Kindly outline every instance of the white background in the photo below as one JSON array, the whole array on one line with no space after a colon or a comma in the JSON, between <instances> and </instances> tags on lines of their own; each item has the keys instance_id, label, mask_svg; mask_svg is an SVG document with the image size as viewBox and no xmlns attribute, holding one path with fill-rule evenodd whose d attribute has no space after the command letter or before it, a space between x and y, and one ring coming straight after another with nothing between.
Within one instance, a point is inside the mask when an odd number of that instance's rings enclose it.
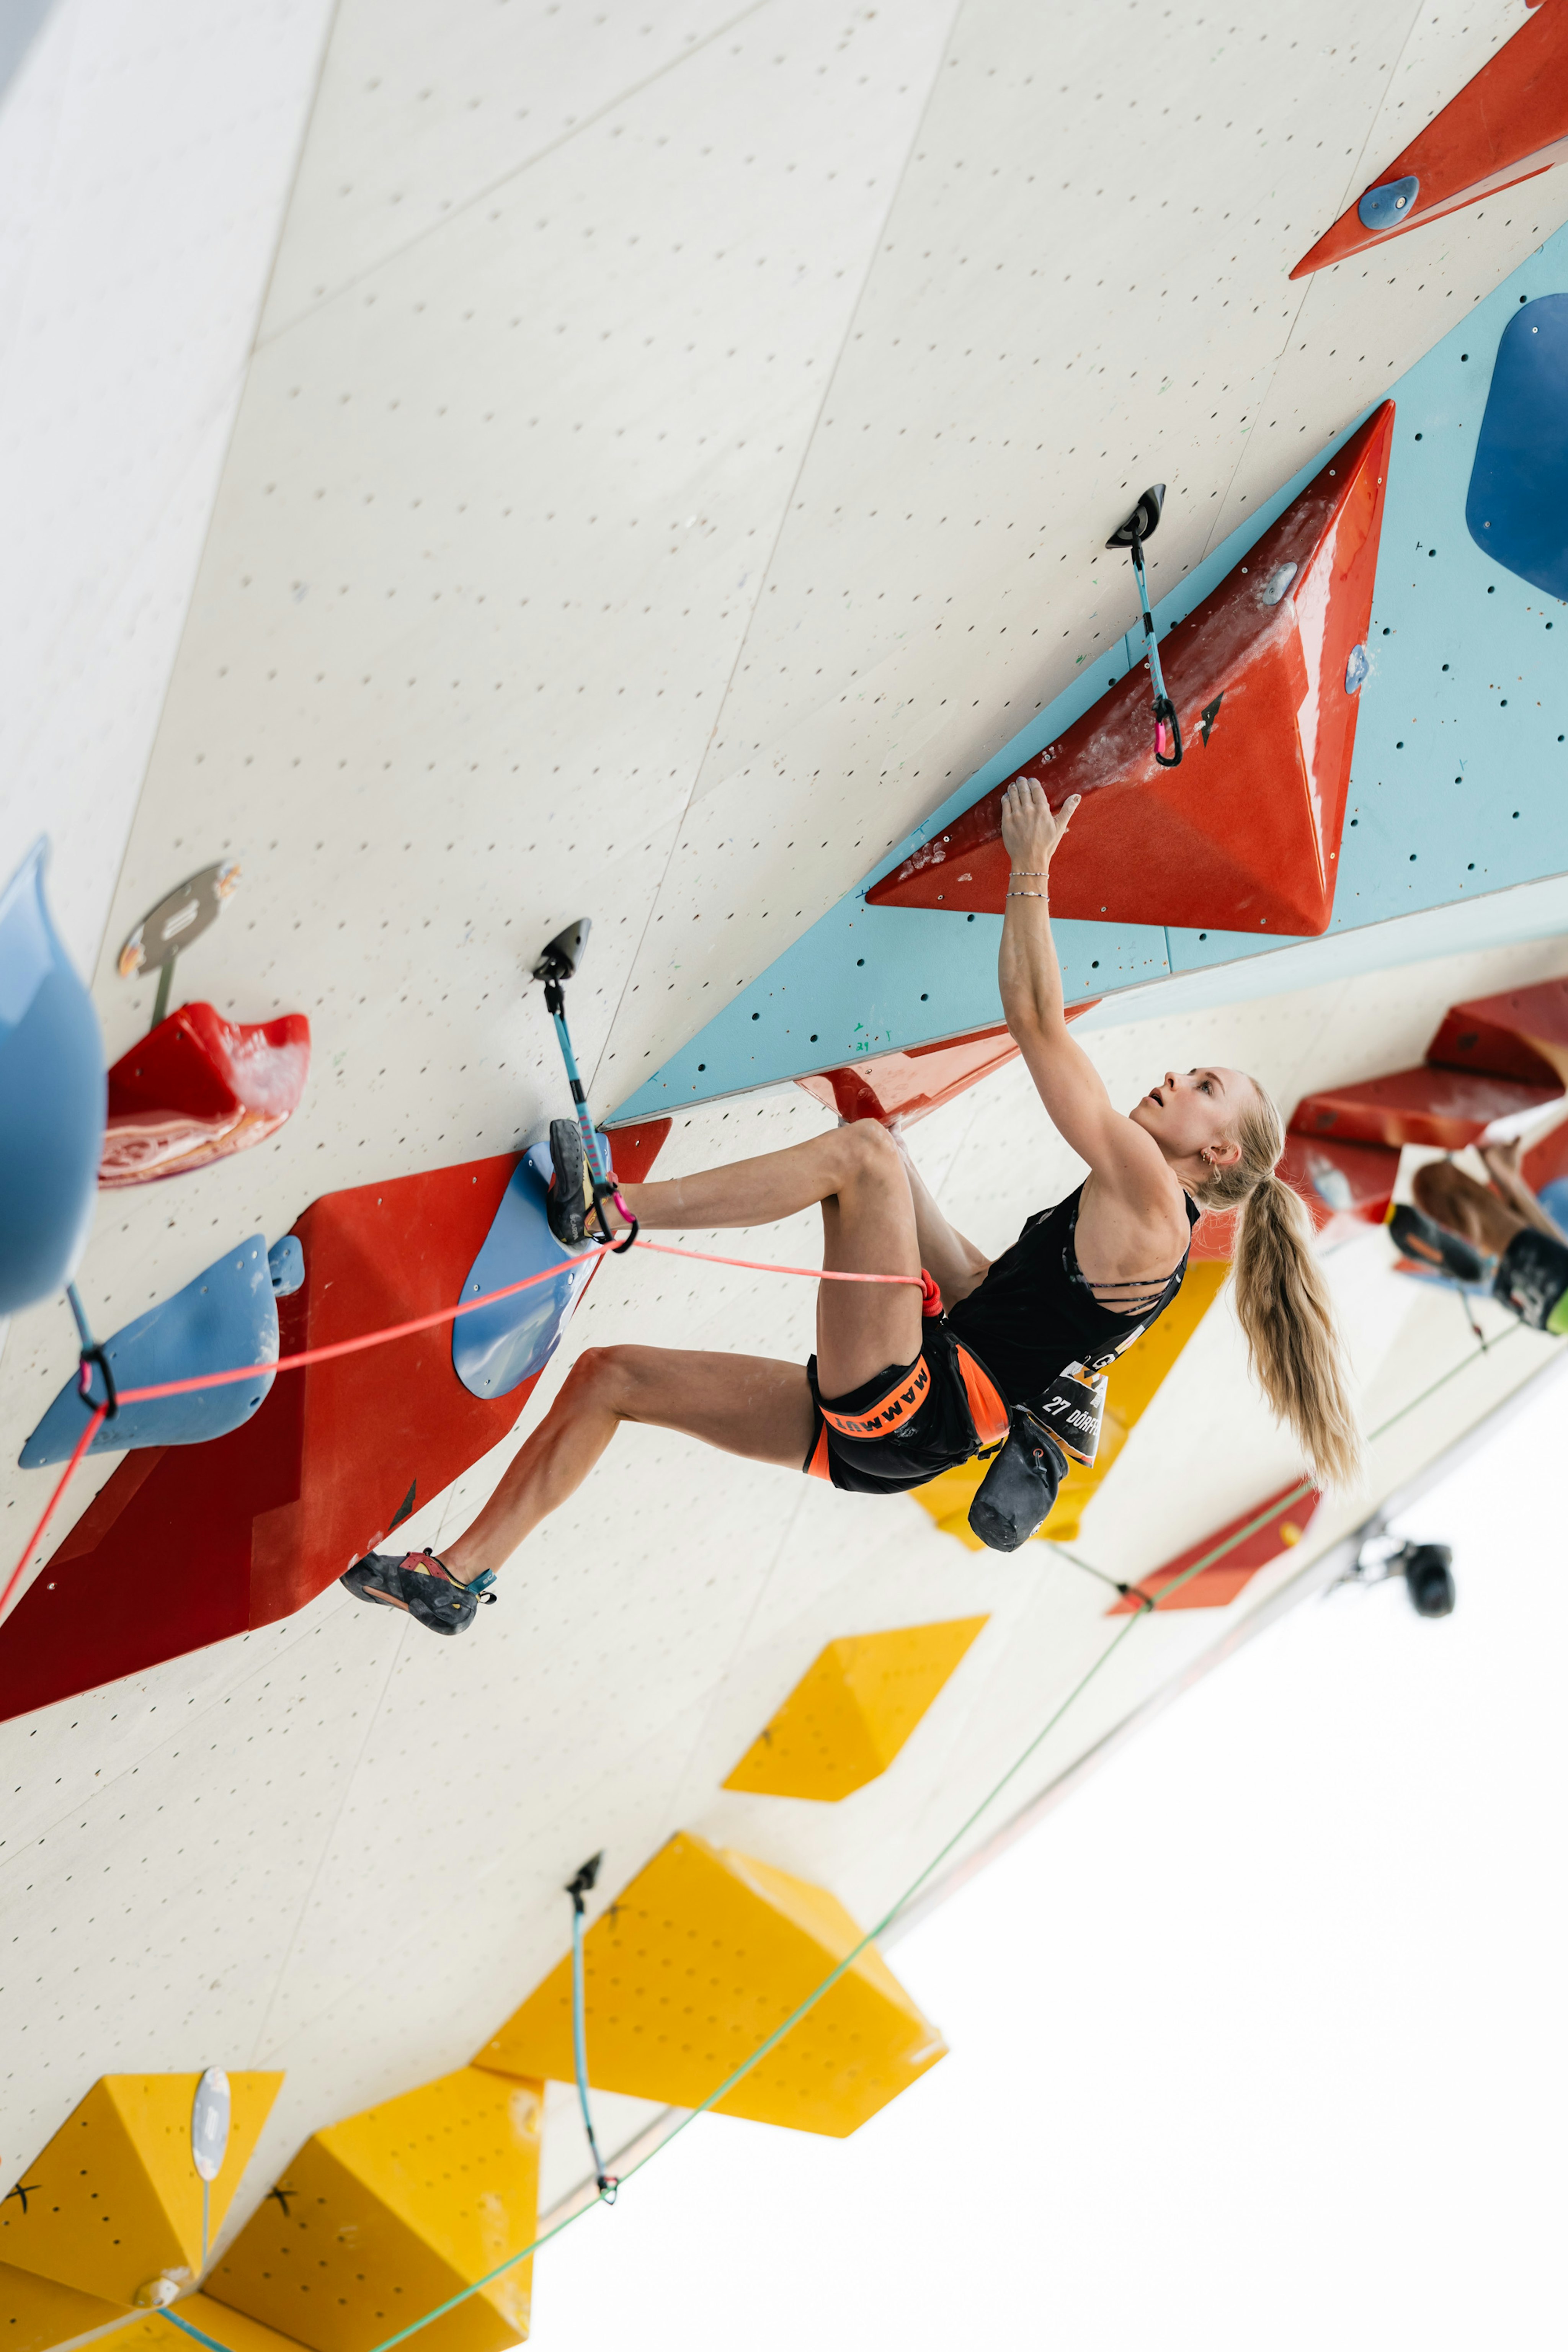
<instances>
[{"instance_id":1,"label":"white background","mask_svg":"<svg viewBox=\"0 0 1568 2352\"><path fill-rule=\"evenodd\" d=\"M1563 1391L1557 1389L1417 1507L1408 1531L1455 1544L1459 1604L1448 1621L1418 1621L1397 1585L1310 1603L1216 1674L895 1951L898 1972L947 2035L953 2054L852 2139L838 2143L719 2118L700 2120L628 2187L615 2212L591 2211L539 2258L533 2339L542 2347L746 2346L748 2352L972 2343L1268 2350L1561 2346L1566 2331L1561 2263L1564 1735L1560 1672L1568 1612L1561 1531Z\"/></svg>"}]
</instances>

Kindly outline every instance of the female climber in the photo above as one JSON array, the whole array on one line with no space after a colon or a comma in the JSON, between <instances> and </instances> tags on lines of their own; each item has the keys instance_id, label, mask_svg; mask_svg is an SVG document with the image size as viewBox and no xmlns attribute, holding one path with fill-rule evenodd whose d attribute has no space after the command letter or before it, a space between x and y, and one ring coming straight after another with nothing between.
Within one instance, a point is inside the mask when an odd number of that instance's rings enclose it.
<instances>
[{"instance_id":1,"label":"female climber","mask_svg":"<svg viewBox=\"0 0 1568 2352\"><path fill-rule=\"evenodd\" d=\"M1322 1480L1343 1485L1355 1475L1360 1448L1330 1307L1303 1207L1272 1171L1284 1144L1280 1115L1262 1087L1235 1069L1172 1071L1123 1117L1068 1025L1048 911L1047 872L1078 801L1054 815L1038 783L1016 779L1005 793L1001 824L1011 866L998 967L1003 1012L1049 1118L1090 1171L1068 1198L1028 1219L1017 1241L993 1263L946 1221L892 1134L864 1120L737 1165L621 1188L643 1231L744 1228L821 1207L825 1270L908 1276L900 1286L824 1281L818 1291L816 1354L806 1365L736 1355L621 1345L586 1349L478 1517L442 1554L368 1555L342 1580L362 1600L405 1609L432 1632L463 1632L496 1573L530 1532L574 1492L626 1421L677 1430L719 1448L865 1494L903 1493L1008 1438L1010 1410L1039 1399L1066 1370L1104 1366L1173 1300L1185 1270L1191 1228L1203 1210L1242 1208L1235 1259L1236 1306L1261 1387ZM571 1121L553 1125L551 1225L569 1246L585 1240L582 1147ZM1030 1475L1054 1490L1067 1462L1042 1436Z\"/></svg>"}]
</instances>

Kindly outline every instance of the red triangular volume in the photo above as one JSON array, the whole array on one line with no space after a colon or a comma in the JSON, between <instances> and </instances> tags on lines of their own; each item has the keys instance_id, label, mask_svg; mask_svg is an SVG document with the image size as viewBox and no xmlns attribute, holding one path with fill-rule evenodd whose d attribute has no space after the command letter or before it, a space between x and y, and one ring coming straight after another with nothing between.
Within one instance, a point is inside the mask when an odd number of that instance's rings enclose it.
<instances>
[{"instance_id":1,"label":"red triangular volume","mask_svg":"<svg viewBox=\"0 0 1568 2352\"><path fill-rule=\"evenodd\" d=\"M278 1377L260 1409L240 1427L205 1442L133 1450L98 1494L0 1630L0 1719L10 1718L295 1612L500 1442L515 1423L534 1382L491 1400L465 1390L454 1370L447 1322ZM279 1301L283 1355L432 1314L458 1298L516 1165L510 1154L376 1182L318 1198L296 1223L306 1267L302 1288ZM626 1181L644 1177L670 1126L665 1119L613 1133L616 1165Z\"/></svg>"},{"instance_id":2,"label":"red triangular volume","mask_svg":"<svg viewBox=\"0 0 1568 2352\"><path fill-rule=\"evenodd\" d=\"M1052 907L1063 917L1290 936L1322 932L1331 918L1373 593L1394 408L1384 403L1210 596L1161 642L1163 667L1187 751L1179 768L1156 765L1148 669L1141 664L1019 773L1037 779L1055 808L1077 792L1084 800L1052 865ZM1002 913L1009 864L999 836L1000 785L866 893L869 904Z\"/></svg>"},{"instance_id":3,"label":"red triangular volume","mask_svg":"<svg viewBox=\"0 0 1568 2352\"><path fill-rule=\"evenodd\" d=\"M1568 154L1568 8L1559 4L1543 7L1511 37L1298 263L1290 277L1302 277L1383 243L1552 167Z\"/></svg>"},{"instance_id":4,"label":"red triangular volume","mask_svg":"<svg viewBox=\"0 0 1568 2352\"><path fill-rule=\"evenodd\" d=\"M1123 1615L1142 1606L1139 1591L1154 1597L1161 1611L1226 1606L1235 1600L1255 1575L1299 1542L1310 1526L1321 1496L1316 1488L1303 1494L1300 1480L1263 1504L1253 1507L1161 1567L1139 1579L1133 1591L1110 1606L1106 1615ZM1158 1598L1203 1559L1218 1551L1219 1555L1164 1600ZM1261 1526L1256 1524L1263 1513L1270 1514ZM1232 1542L1243 1528L1250 1530Z\"/></svg>"}]
</instances>

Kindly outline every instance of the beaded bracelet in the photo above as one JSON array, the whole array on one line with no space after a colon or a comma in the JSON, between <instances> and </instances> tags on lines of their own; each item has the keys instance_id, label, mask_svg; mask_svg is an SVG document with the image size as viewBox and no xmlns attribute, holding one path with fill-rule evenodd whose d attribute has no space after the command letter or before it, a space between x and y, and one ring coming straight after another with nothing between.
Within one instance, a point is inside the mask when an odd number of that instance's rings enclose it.
<instances>
[{"instance_id":1,"label":"beaded bracelet","mask_svg":"<svg viewBox=\"0 0 1568 2352\"><path fill-rule=\"evenodd\" d=\"M1010 869L1009 878L1047 878L1049 869Z\"/></svg>"},{"instance_id":2,"label":"beaded bracelet","mask_svg":"<svg viewBox=\"0 0 1568 2352\"><path fill-rule=\"evenodd\" d=\"M1004 895L1008 898L1032 898L1045 900L1048 899L1048 893L1037 893L1017 892L1010 890Z\"/></svg>"}]
</instances>

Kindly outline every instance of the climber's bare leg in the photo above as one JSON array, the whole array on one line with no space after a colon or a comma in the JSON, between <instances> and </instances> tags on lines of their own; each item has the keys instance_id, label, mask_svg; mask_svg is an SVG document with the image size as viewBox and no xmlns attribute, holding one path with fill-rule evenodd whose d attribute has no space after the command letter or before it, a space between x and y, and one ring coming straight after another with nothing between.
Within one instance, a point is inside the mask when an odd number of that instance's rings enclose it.
<instances>
[{"instance_id":1,"label":"climber's bare leg","mask_svg":"<svg viewBox=\"0 0 1568 2352\"><path fill-rule=\"evenodd\" d=\"M1415 1172L1411 1184L1416 1206L1426 1214L1488 1255L1500 1255L1526 1221L1489 1189L1446 1159L1424 1163Z\"/></svg>"},{"instance_id":2,"label":"climber's bare leg","mask_svg":"<svg viewBox=\"0 0 1568 2352\"><path fill-rule=\"evenodd\" d=\"M900 1286L826 1282L818 1288L817 1329L818 1382L826 1397L847 1393L889 1365L911 1362L921 1349L920 1265L912 1201L898 1149L878 1123L861 1122L772 1155L689 1177L623 1188L628 1206L648 1230L738 1226L773 1221L817 1202L824 1212L824 1268L914 1276ZM587 1350L474 1523L440 1555L462 1580L501 1565L535 1526L576 1490L625 1421L670 1428L748 1458L801 1470L812 1443L816 1416L805 1370L777 1360L627 1346Z\"/></svg>"}]
</instances>

